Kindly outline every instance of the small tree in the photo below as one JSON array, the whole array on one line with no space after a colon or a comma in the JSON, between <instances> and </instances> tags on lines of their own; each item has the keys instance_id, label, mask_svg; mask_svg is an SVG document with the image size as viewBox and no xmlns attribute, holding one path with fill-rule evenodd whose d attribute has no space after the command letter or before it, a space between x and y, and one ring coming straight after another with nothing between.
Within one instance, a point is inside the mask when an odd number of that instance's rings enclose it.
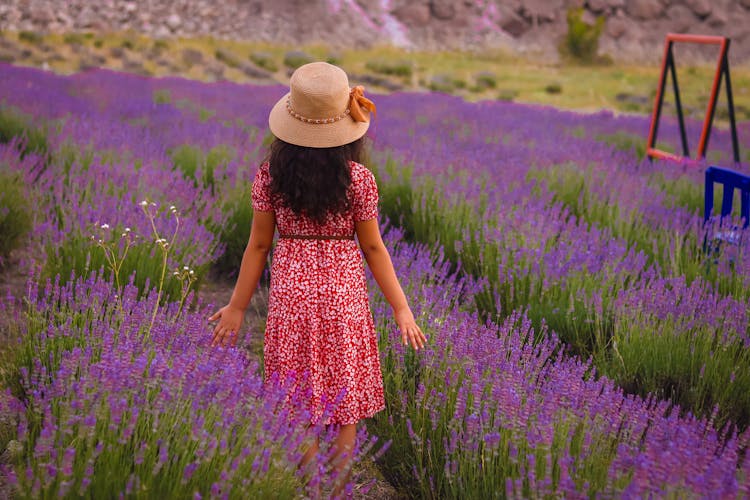
<instances>
[{"instance_id":1,"label":"small tree","mask_svg":"<svg viewBox=\"0 0 750 500\"><path fill-rule=\"evenodd\" d=\"M584 8L570 8L567 13L567 18L568 30L560 47L561 54L565 57L570 58L583 63L595 63L600 61L597 55L599 43L599 38L604 27L605 19L601 16L598 17L593 25L588 23L583 20Z\"/></svg>"}]
</instances>

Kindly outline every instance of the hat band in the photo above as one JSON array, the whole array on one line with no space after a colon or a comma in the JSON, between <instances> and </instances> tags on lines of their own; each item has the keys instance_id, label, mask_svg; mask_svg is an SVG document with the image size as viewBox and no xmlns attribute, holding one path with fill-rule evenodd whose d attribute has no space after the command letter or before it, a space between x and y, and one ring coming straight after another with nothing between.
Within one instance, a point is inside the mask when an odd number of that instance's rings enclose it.
<instances>
[{"instance_id":1,"label":"hat band","mask_svg":"<svg viewBox=\"0 0 750 500\"><path fill-rule=\"evenodd\" d=\"M349 108L346 109L344 113L331 118L311 118L305 117L301 115L294 110L291 105L290 98L287 98L286 103L286 108L290 115L296 119L306 123L316 124L320 124L333 123L341 120L349 116L350 112Z\"/></svg>"}]
</instances>

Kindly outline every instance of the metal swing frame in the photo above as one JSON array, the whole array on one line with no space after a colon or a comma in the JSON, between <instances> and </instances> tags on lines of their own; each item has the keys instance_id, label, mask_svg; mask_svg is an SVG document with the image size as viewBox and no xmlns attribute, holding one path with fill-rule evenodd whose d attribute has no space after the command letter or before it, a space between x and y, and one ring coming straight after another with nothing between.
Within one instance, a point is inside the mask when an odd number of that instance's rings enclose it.
<instances>
[{"instance_id":1,"label":"metal swing frame","mask_svg":"<svg viewBox=\"0 0 750 500\"><path fill-rule=\"evenodd\" d=\"M725 82L734 159L736 165L740 163L740 157L728 58L728 53L731 41L728 37L716 36L680 34L668 33L666 37L660 80L654 104L646 152L650 159L664 159L684 163L691 161L702 161L705 157L713 122L718 95L723 78ZM711 45L716 45L720 46L720 51L697 152L697 156L693 159L690 155L680 95L673 49L673 45L678 42ZM662 110L667 73L671 73L682 146L682 155L666 152L656 148L657 133Z\"/></svg>"}]
</instances>

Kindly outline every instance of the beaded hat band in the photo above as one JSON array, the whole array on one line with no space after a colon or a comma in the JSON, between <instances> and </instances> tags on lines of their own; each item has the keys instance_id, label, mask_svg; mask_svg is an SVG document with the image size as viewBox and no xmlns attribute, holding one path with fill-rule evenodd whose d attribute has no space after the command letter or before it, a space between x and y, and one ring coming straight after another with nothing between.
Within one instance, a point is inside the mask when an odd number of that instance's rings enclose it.
<instances>
[{"instance_id":1,"label":"beaded hat band","mask_svg":"<svg viewBox=\"0 0 750 500\"><path fill-rule=\"evenodd\" d=\"M350 114L350 108L347 108L344 113L341 114L334 117L321 119L311 118L305 117L296 112L291 106L290 97L286 101L286 108L290 115L296 119L306 123L315 124L320 124L333 123L341 120L346 117Z\"/></svg>"},{"instance_id":2,"label":"beaded hat band","mask_svg":"<svg viewBox=\"0 0 750 500\"><path fill-rule=\"evenodd\" d=\"M343 113L333 117L327 118L312 118L306 117L296 112L291 105L291 94L286 100L286 107L289 113L295 118L306 123L315 124L322 124L333 123L342 119L349 115L356 121L365 122L369 122L369 115L365 115L363 108L376 115L376 108L373 102L364 96L364 86L356 86L350 90L349 106Z\"/></svg>"}]
</instances>

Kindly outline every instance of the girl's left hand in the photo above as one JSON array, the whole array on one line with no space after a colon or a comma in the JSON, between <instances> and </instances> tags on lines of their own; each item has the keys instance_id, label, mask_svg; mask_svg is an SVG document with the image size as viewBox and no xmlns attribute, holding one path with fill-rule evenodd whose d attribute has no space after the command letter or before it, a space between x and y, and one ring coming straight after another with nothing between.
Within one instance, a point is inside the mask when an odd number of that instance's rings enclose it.
<instances>
[{"instance_id":1,"label":"girl's left hand","mask_svg":"<svg viewBox=\"0 0 750 500\"><path fill-rule=\"evenodd\" d=\"M412 311L407 307L405 308L394 312L395 319L401 332L402 338L404 345L408 345L410 343L415 350L423 349L427 339L427 338L416 323Z\"/></svg>"},{"instance_id":2,"label":"girl's left hand","mask_svg":"<svg viewBox=\"0 0 750 500\"><path fill-rule=\"evenodd\" d=\"M218 345L223 347L236 346L239 332L244 316L244 310L232 306L228 304L208 318L209 322L219 320L219 323L214 327L211 345L213 347Z\"/></svg>"}]
</instances>

